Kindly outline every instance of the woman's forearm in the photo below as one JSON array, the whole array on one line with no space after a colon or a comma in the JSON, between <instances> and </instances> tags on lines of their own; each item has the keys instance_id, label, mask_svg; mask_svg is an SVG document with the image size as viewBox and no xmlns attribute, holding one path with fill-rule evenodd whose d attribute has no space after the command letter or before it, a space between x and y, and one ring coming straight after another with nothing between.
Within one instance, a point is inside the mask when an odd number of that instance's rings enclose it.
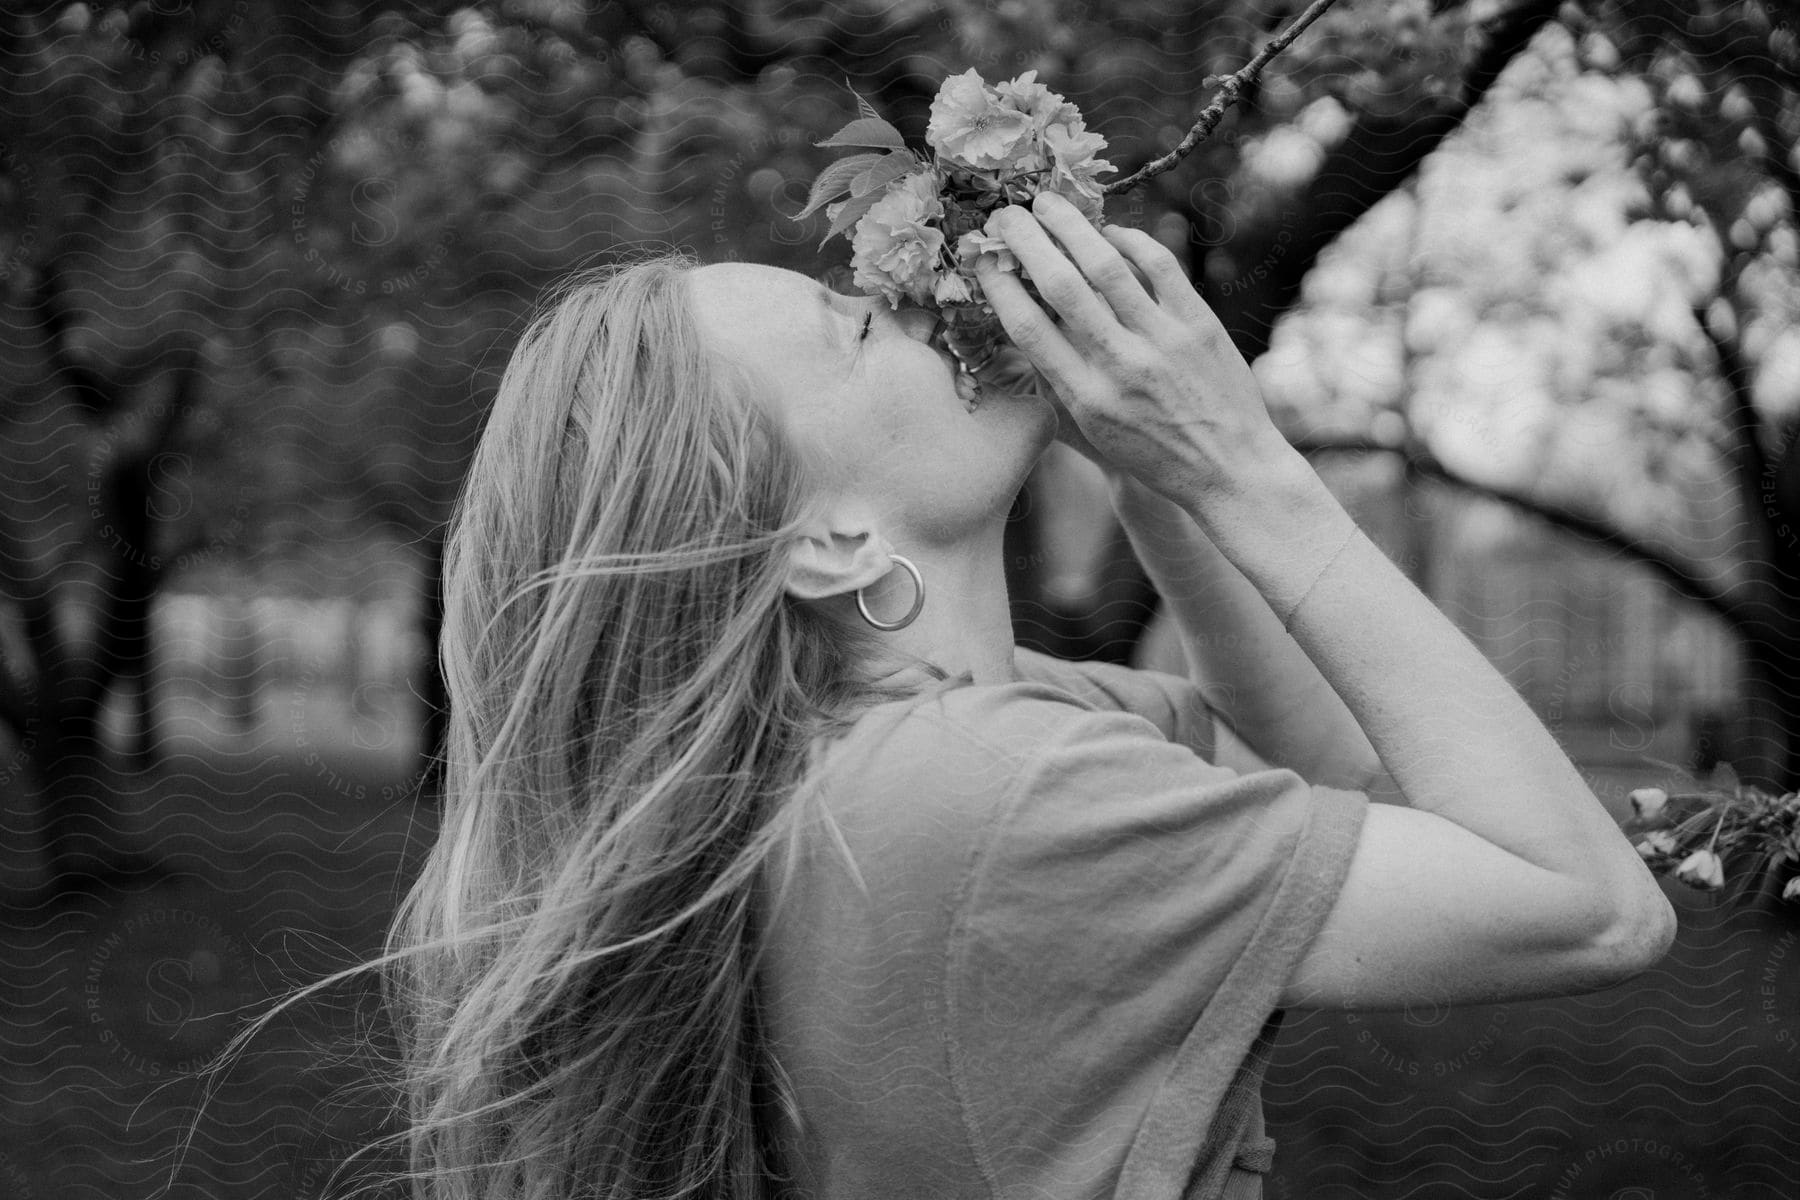
<instances>
[{"instance_id":1,"label":"woman's forearm","mask_svg":"<svg viewBox=\"0 0 1800 1200\"><path fill-rule=\"evenodd\" d=\"M1654 894L1655 885L1639 856L1555 740L1514 689L1446 617L1365 537L1301 456L1290 449L1233 478L1198 476L1175 487L1192 498L1183 506L1276 611L1288 615L1292 636L1347 705L1412 807L1433 812L1546 870L1601 883L1596 894L1616 897Z\"/></svg>"},{"instance_id":2,"label":"woman's forearm","mask_svg":"<svg viewBox=\"0 0 1800 1200\"><path fill-rule=\"evenodd\" d=\"M1350 789L1375 788L1388 781L1377 754L1355 718L1249 580L1217 548L1184 509L1126 474L1108 473L1114 508L1140 562L1174 621L1189 660L1190 674L1208 701L1256 753L1273 764L1294 770L1309 782Z\"/></svg>"}]
</instances>

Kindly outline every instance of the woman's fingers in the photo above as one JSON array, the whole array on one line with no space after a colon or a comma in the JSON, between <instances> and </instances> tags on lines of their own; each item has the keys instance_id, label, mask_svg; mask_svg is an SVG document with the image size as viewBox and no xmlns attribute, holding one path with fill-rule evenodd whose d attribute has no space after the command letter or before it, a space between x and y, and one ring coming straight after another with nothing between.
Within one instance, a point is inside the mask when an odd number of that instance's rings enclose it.
<instances>
[{"instance_id":1,"label":"woman's fingers","mask_svg":"<svg viewBox=\"0 0 1800 1200\"><path fill-rule=\"evenodd\" d=\"M1040 192L1033 201L1032 214L1054 237L1088 281L1106 300L1119 322L1127 328L1142 332L1157 313L1157 303L1139 281L1120 249L1101 234L1071 202L1054 192Z\"/></svg>"},{"instance_id":2,"label":"woman's fingers","mask_svg":"<svg viewBox=\"0 0 1800 1200\"><path fill-rule=\"evenodd\" d=\"M1056 196L1039 194L1030 212L1011 205L990 217L989 231L1003 238L1044 299L1036 303L1018 278L986 265L977 270L987 298L1014 343L1030 357L1052 389L1079 436L1117 470L1134 474L1164 494L1199 471L1216 473L1285 443L1267 412L1253 374L1218 319L1193 288L1174 255L1141 232L1109 227L1103 234L1092 229L1078 211Z\"/></svg>"},{"instance_id":3,"label":"woman's fingers","mask_svg":"<svg viewBox=\"0 0 1800 1200\"><path fill-rule=\"evenodd\" d=\"M1078 341L1100 346L1121 328L1117 317L1032 211L1012 205L992 214L990 227L998 231L1029 275L1039 294L1052 306Z\"/></svg>"},{"instance_id":4,"label":"woman's fingers","mask_svg":"<svg viewBox=\"0 0 1800 1200\"><path fill-rule=\"evenodd\" d=\"M997 350L987 366L975 374L982 383L1010 394L1033 392L1048 401L1056 411L1058 422L1057 439L1109 472L1116 469L1086 438L1061 397L1038 372L1029 357L1015 347L1006 346Z\"/></svg>"},{"instance_id":5,"label":"woman's fingers","mask_svg":"<svg viewBox=\"0 0 1800 1200\"><path fill-rule=\"evenodd\" d=\"M1195 320L1206 307L1195 290L1184 268L1174 254L1153 236L1143 230L1107 224L1102 231L1106 239L1148 280L1157 300L1171 315L1184 322Z\"/></svg>"},{"instance_id":6,"label":"woman's fingers","mask_svg":"<svg viewBox=\"0 0 1800 1200\"><path fill-rule=\"evenodd\" d=\"M1053 386L1065 391L1073 387L1088 369L1086 361L1025 290L1017 276L990 264L977 267L977 276L988 301L1013 344L1033 361Z\"/></svg>"}]
</instances>

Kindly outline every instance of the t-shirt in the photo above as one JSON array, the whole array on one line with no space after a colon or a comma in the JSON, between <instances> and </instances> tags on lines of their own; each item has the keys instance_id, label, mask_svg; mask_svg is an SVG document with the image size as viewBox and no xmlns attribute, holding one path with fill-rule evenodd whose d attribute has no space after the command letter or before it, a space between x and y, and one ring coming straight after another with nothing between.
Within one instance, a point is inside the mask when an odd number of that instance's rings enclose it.
<instances>
[{"instance_id":1,"label":"t-shirt","mask_svg":"<svg viewBox=\"0 0 1800 1200\"><path fill-rule=\"evenodd\" d=\"M796 1103L775 1139L791 1196L826 1199L1255 1200L1274 1148L1264 1130L1260 1085L1279 1020L1278 994L1337 899L1369 800L1364 793L1311 785L1286 768L1241 775L1211 763L1214 716L1192 683L1173 675L1099 663L1068 663L1018 647L1019 682L952 686L927 698L879 703L811 757L804 778L837 830L817 822L762 880L766 945L758 969L764 1028ZM778 879L790 869L787 895L776 905Z\"/></svg>"}]
</instances>

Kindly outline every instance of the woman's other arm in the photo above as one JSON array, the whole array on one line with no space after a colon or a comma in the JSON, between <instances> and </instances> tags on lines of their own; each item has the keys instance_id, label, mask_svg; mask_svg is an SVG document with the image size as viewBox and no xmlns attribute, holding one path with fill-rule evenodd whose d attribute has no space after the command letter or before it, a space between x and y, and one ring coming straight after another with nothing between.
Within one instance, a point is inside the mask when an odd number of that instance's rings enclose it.
<instances>
[{"instance_id":1,"label":"woman's other arm","mask_svg":"<svg viewBox=\"0 0 1800 1200\"><path fill-rule=\"evenodd\" d=\"M1310 782L1365 792L1391 802L1404 799L1353 715L1277 617L1254 585L1225 557L1183 509L1124 472L1107 471L1115 510L1140 562L1173 617L1189 662L1189 675L1230 730L1219 746L1220 764L1245 772L1267 763L1289 768ZM1254 752L1255 758L1227 761L1238 738Z\"/></svg>"},{"instance_id":2,"label":"woman's other arm","mask_svg":"<svg viewBox=\"0 0 1800 1200\"><path fill-rule=\"evenodd\" d=\"M1194 500L1209 534L1262 594L1291 609L1291 633L1352 712L1412 808L1372 807L1337 905L1282 996L1287 1005L1383 1007L1424 996L1448 1003L1562 994L1608 986L1659 959L1674 934L1673 912L1644 863L1553 738L1512 687L1438 609L1364 536L1300 455L1292 450L1263 463L1257 482Z\"/></svg>"},{"instance_id":3,"label":"woman's other arm","mask_svg":"<svg viewBox=\"0 0 1800 1200\"><path fill-rule=\"evenodd\" d=\"M1412 807L1371 805L1337 903L1282 996L1292 1006L1392 1007L1422 1000L1456 1003L1581 992L1611 985L1654 964L1674 937L1674 912L1641 858L1552 737L1506 680L1367 538L1270 420L1251 371L1170 253L1141 231L1109 228L1104 238L1070 204L1046 193L1031 210L1002 209L994 223L1064 325L1059 329L1011 276L984 268L981 282L1013 341L1030 356L1099 453L1181 507L1287 623L1294 639L1347 707ZM1136 281L1133 264L1152 282L1153 297Z\"/></svg>"}]
</instances>

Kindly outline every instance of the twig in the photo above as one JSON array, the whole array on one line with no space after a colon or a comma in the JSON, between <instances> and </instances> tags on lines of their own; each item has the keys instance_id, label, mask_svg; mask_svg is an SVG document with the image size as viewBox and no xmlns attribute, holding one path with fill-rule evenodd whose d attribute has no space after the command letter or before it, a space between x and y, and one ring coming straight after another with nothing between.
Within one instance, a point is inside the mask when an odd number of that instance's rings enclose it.
<instances>
[{"instance_id":1,"label":"twig","mask_svg":"<svg viewBox=\"0 0 1800 1200\"><path fill-rule=\"evenodd\" d=\"M1109 195L1121 193L1143 181L1168 171L1211 134L1231 106L1236 103L1242 90L1254 83L1270 60L1289 46L1306 27L1333 4L1336 0L1315 0L1307 9L1242 68L1224 79L1216 96L1176 147L1126 178L1103 185L1103 193Z\"/></svg>"}]
</instances>

